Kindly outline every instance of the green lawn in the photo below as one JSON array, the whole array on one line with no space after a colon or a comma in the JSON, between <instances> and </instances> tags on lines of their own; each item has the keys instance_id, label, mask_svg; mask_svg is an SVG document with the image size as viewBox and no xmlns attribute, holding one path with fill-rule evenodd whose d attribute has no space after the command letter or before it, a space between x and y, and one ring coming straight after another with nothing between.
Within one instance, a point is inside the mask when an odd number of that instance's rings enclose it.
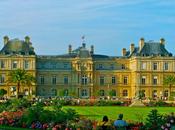
<instances>
[{"instance_id":1,"label":"green lawn","mask_svg":"<svg viewBox=\"0 0 175 130\"><path fill-rule=\"evenodd\" d=\"M175 112L175 108L173 107L140 107L126 107L108 106L100 106L102 107L94 106L90 107L86 106L66 106L63 108L70 108L74 109L81 115L89 118L93 120L101 120L104 115L107 115L110 119L115 120L117 118L118 114L123 113L124 115L124 119L127 120L133 120L138 121L139 119L139 117L143 117L145 121L148 113L153 109L157 109L159 113L164 114L168 114L172 112Z\"/></svg>"}]
</instances>

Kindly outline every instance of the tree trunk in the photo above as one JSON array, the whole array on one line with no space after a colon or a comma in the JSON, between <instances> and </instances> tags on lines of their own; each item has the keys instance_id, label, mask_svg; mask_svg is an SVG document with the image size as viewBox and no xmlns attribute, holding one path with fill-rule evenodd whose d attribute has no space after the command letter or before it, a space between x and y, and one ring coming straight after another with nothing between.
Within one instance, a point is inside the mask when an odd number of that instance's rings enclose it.
<instances>
[{"instance_id":1,"label":"tree trunk","mask_svg":"<svg viewBox=\"0 0 175 130\"><path fill-rule=\"evenodd\" d=\"M17 90L16 97L19 98L20 86L20 82L18 82L17 85Z\"/></svg>"},{"instance_id":2,"label":"tree trunk","mask_svg":"<svg viewBox=\"0 0 175 130\"><path fill-rule=\"evenodd\" d=\"M172 85L170 83L170 98L171 96L171 89Z\"/></svg>"}]
</instances>

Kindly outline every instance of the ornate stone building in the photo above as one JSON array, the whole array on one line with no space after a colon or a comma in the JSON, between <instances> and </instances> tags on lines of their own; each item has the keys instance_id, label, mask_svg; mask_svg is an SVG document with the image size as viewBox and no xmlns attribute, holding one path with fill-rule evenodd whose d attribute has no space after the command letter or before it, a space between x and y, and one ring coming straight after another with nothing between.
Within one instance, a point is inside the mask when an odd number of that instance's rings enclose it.
<instances>
[{"instance_id":1,"label":"ornate stone building","mask_svg":"<svg viewBox=\"0 0 175 130\"><path fill-rule=\"evenodd\" d=\"M13 84L8 84L5 82L8 78L8 74L11 70L19 68L26 70L37 78L37 83L32 85L32 91L34 95L41 96L73 96L83 98L88 98L93 96L104 97L109 95L124 98L131 98L135 97L138 91L142 91L144 97L160 97L164 96L168 97L170 94L170 87L163 85L163 80L165 76L170 75L175 73L175 59L170 52L167 51L165 47L165 40L161 38L160 42L156 42L152 41L145 42L143 38L140 39L138 47L133 44L130 45L130 49L127 51L124 47L122 50L122 56L117 56L99 55L94 52L94 46L91 46L89 50L83 42L82 46L76 49L72 49L71 45L68 46L68 52L63 55L36 55L33 48L29 37L25 37L25 40L14 39L10 40L6 35L4 38L4 46L0 52L0 88L5 88L8 92L7 96L12 96L15 94L13 90L16 86ZM29 86L22 86L25 95L29 94ZM171 91L175 91L173 87Z\"/></svg>"}]
</instances>

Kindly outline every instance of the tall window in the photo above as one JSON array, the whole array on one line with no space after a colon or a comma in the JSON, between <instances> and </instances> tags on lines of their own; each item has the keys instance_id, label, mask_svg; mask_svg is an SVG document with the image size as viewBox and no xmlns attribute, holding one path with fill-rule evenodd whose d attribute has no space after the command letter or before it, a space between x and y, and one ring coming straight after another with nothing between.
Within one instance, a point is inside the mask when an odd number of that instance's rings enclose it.
<instances>
[{"instance_id":1,"label":"tall window","mask_svg":"<svg viewBox=\"0 0 175 130\"><path fill-rule=\"evenodd\" d=\"M123 79L123 81L124 85L128 84L128 77L126 75Z\"/></svg>"},{"instance_id":2,"label":"tall window","mask_svg":"<svg viewBox=\"0 0 175 130\"><path fill-rule=\"evenodd\" d=\"M157 70L158 68L158 63L153 63L153 70Z\"/></svg>"},{"instance_id":3,"label":"tall window","mask_svg":"<svg viewBox=\"0 0 175 130\"><path fill-rule=\"evenodd\" d=\"M114 70L114 64L110 64L110 69Z\"/></svg>"},{"instance_id":4,"label":"tall window","mask_svg":"<svg viewBox=\"0 0 175 130\"><path fill-rule=\"evenodd\" d=\"M113 85L116 84L116 77L114 75L112 78L112 83Z\"/></svg>"},{"instance_id":5,"label":"tall window","mask_svg":"<svg viewBox=\"0 0 175 130\"><path fill-rule=\"evenodd\" d=\"M0 76L0 84L3 84L5 81L5 75L3 74L1 75Z\"/></svg>"},{"instance_id":6,"label":"tall window","mask_svg":"<svg viewBox=\"0 0 175 130\"><path fill-rule=\"evenodd\" d=\"M124 97L128 96L128 91L127 90L123 90L123 95Z\"/></svg>"},{"instance_id":7,"label":"tall window","mask_svg":"<svg viewBox=\"0 0 175 130\"><path fill-rule=\"evenodd\" d=\"M153 94L152 92L153 95L153 98L157 97L157 90L153 90Z\"/></svg>"},{"instance_id":8,"label":"tall window","mask_svg":"<svg viewBox=\"0 0 175 130\"><path fill-rule=\"evenodd\" d=\"M83 75L82 78L82 85L87 85L87 79L88 81L87 75Z\"/></svg>"},{"instance_id":9,"label":"tall window","mask_svg":"<svg viewBox=\"0 0 175 130\"><path fill-rule=\"evenodd\" d=\"M44 84L45 80L44 82L44 76L42 76L44 75L40 76L40 83L43 84Z\"/></svg>"},{"instance_id":10,"label":"tall window","mask_svg":"<svg viewBox=\"0 0 175 130\"><path fill-rule=\"evenodd\" d=\"M146 62L142 62L141 67L142 70L146 70L146 64L147 66Z\"/></svg>"},{"instance_id":11,"label":"tall window","mask_svg":"<svg viewBox=\"0 0 175 130\"><path fill-rule=\"evenodd\" d=\"M103 69L103 65L101 64L99 64L99 69Z\"/></svg>"},{"instance_id":12,"label":"tall window","mask_svg":"<svg viewBox=\"0 0 175 130\"><path fill-rule=\"evenodd\" d=\"M52 84L54 84L55 86L56 82L56 76L54 74L52 77Z\"/></svg>"},{"instance_id":13,"label":"tall window","mask_svg":"<svg viewBox=\"0 0 175 130\"><path fill-rule=\"evenodd\" d=\"M158 77L157 76L153 76L153 85L157 85L158 81Z\"/></svg>"},{"instance_id":14,"label":"tall window","mask_svg":"<svg viewBox=\"0 0 175 130\"><path fill-rule=\"evenodd\" d=\"M51 89L51 92L52 96L57 96L57 90L55 89Z\"/></svg>"},{"instance_id":15,"label":"tall window","mask_svg":"<svg viewBox=\"0 0 175 130\"><path fill-rule=\"evenodd\" d=\"M164 97L168 97L168 90L165 90L164 93Z\"/></svg>"},{"instance_id":16,"label":"tall window","mask_svg":"<svg viewBox=\"0 0 175 130\"><path fill-rule=\"evenodd\" d=\"M67 85L68 83L68 76L64 76L64 84Z\"/></svg>"},{"instance_id":17,"label":"tall window","mask_svg":"<svg viewBox=\"0 0 175 130\"><path fill-rule=\"evenodd\" d=\"M100 85L104 85L104 76L100 76Z\"/></svg>"},{"instance_id":18,"label":"tall window","mask_svg":"<svg viewBox=\"0 0 175 130\"><path fill-rule=\"evenodd\" d=\"M0 61L0 66L1 68L5 68L5 61L3 60Z\"/></svg>"},{"instance_id":19,"label":"tall window","mask_svg":"<svg viewBox=\"0 0 175 130\"><path fill-rule=\"evenodd\" d=\"M68 63L64 63L63 66L64 69L67 69L68 67Z\"/></svg>"},{"instance_id":20,"label":"tall window","mask_svg":"<svg viewBox=\"0 0 175 130\"><path fill-rule=\"evenodd\" d=\"M12 68L15 69L17 68L18 64L18 62L17 61L13 61L12 64Z\"/></svg>"},{"instance_id":21,"label":"tall window","mask_svg":"<svg viewBox=\"0 0 175 130\"><path fill-rule=\"evenodd\" d=\"M126 69L126 68L125 64L122 64L121 67L122 69Z\"/></svg>"},{"instance_id":22,"label":"tall window","mask_svg":"<svg viewBox=\"0 0 175 130\"><path fill-rule=\"evenodd\" d=\"M81 92L82 96L87 96L87 90L85 89L84 88Z\"/></svg>"},{"instance_id":23,"label":"tall window","mask_svg":"<svg viewBox=\"0 0 175 130\"><path fill-rule=\"evenodd\" d=\"M146 76L142 76L141 80L141 84L144 85L146 84Z\"/></svg>"},{"instance_id":24,"label":"tall window","mask_svg":"<svg viewBox=\"0 0 175 130\"><path fill-rule=\"evenodd\" d=\"M169 66L168 62L165 62L164 65L164 70L168 70Z\"/></svg>"},{"instance_id":25,"label":"tall window","mask_svg":"<svg viewBox=\"0 0 175 130\"><path fill-rule=\"evenodd\" d=\"M100 96L105 96L105 91L104 90L100 90L100 92L99 90Z\"/></svg>"},{"instance_id":26,"label":"tall window","mask_svg":"<svg viewBox=\"0 0 175 130\"><path fill-rule=\"evenodd\" d=\"M25 60L24 63L24 67L25 69L29 69L29 61Z\"/></svg>"}]
</instances>

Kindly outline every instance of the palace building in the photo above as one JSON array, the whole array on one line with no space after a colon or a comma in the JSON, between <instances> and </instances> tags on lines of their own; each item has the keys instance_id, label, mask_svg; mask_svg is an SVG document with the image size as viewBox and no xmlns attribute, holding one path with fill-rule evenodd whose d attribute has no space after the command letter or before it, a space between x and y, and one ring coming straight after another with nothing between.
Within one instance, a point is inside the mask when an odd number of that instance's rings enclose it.
<instances>
[{"instance_id":1,"label":"palace building","mask_svg":"<svg viewBox=\"0 0 175 130\"><path fill-rule=\"evenodd\" d=\"M9 39L6 35L4 38L4 45L0 52L0 89L6 89L8 97L15 95L15 91L16 85L12 83L6 83L10 71L18 68L27 70L31 74L37 78L37 82L31 86L26 85L22 87L24 94L28 95L30 90L34 96L42 96L46 97L53 96L70 96L82 98L89 98L93 96L100 97L113 96L121 98L132 98L136 96L137 92L142 91L144 97L169 97L170 93L170 87L163 84L163 80L167 75L171 75L175 73L175 58L165 47L165 41L162 37L159 42L151 41L145 41L142 37L137 45L132 43L129 48L130 49L122 48L122 56L112 56L96 54L93 44L90 48L87 48L85 43L83 42L81 46L75 49L69 44L67 53L62 55L37 55L35 52L29 37L27 35L24 40L14 39ZM171 87L171 91L175 92L175 88ZM29 89L30 86L33 89Z\"/></svg>"}]
</instances>

